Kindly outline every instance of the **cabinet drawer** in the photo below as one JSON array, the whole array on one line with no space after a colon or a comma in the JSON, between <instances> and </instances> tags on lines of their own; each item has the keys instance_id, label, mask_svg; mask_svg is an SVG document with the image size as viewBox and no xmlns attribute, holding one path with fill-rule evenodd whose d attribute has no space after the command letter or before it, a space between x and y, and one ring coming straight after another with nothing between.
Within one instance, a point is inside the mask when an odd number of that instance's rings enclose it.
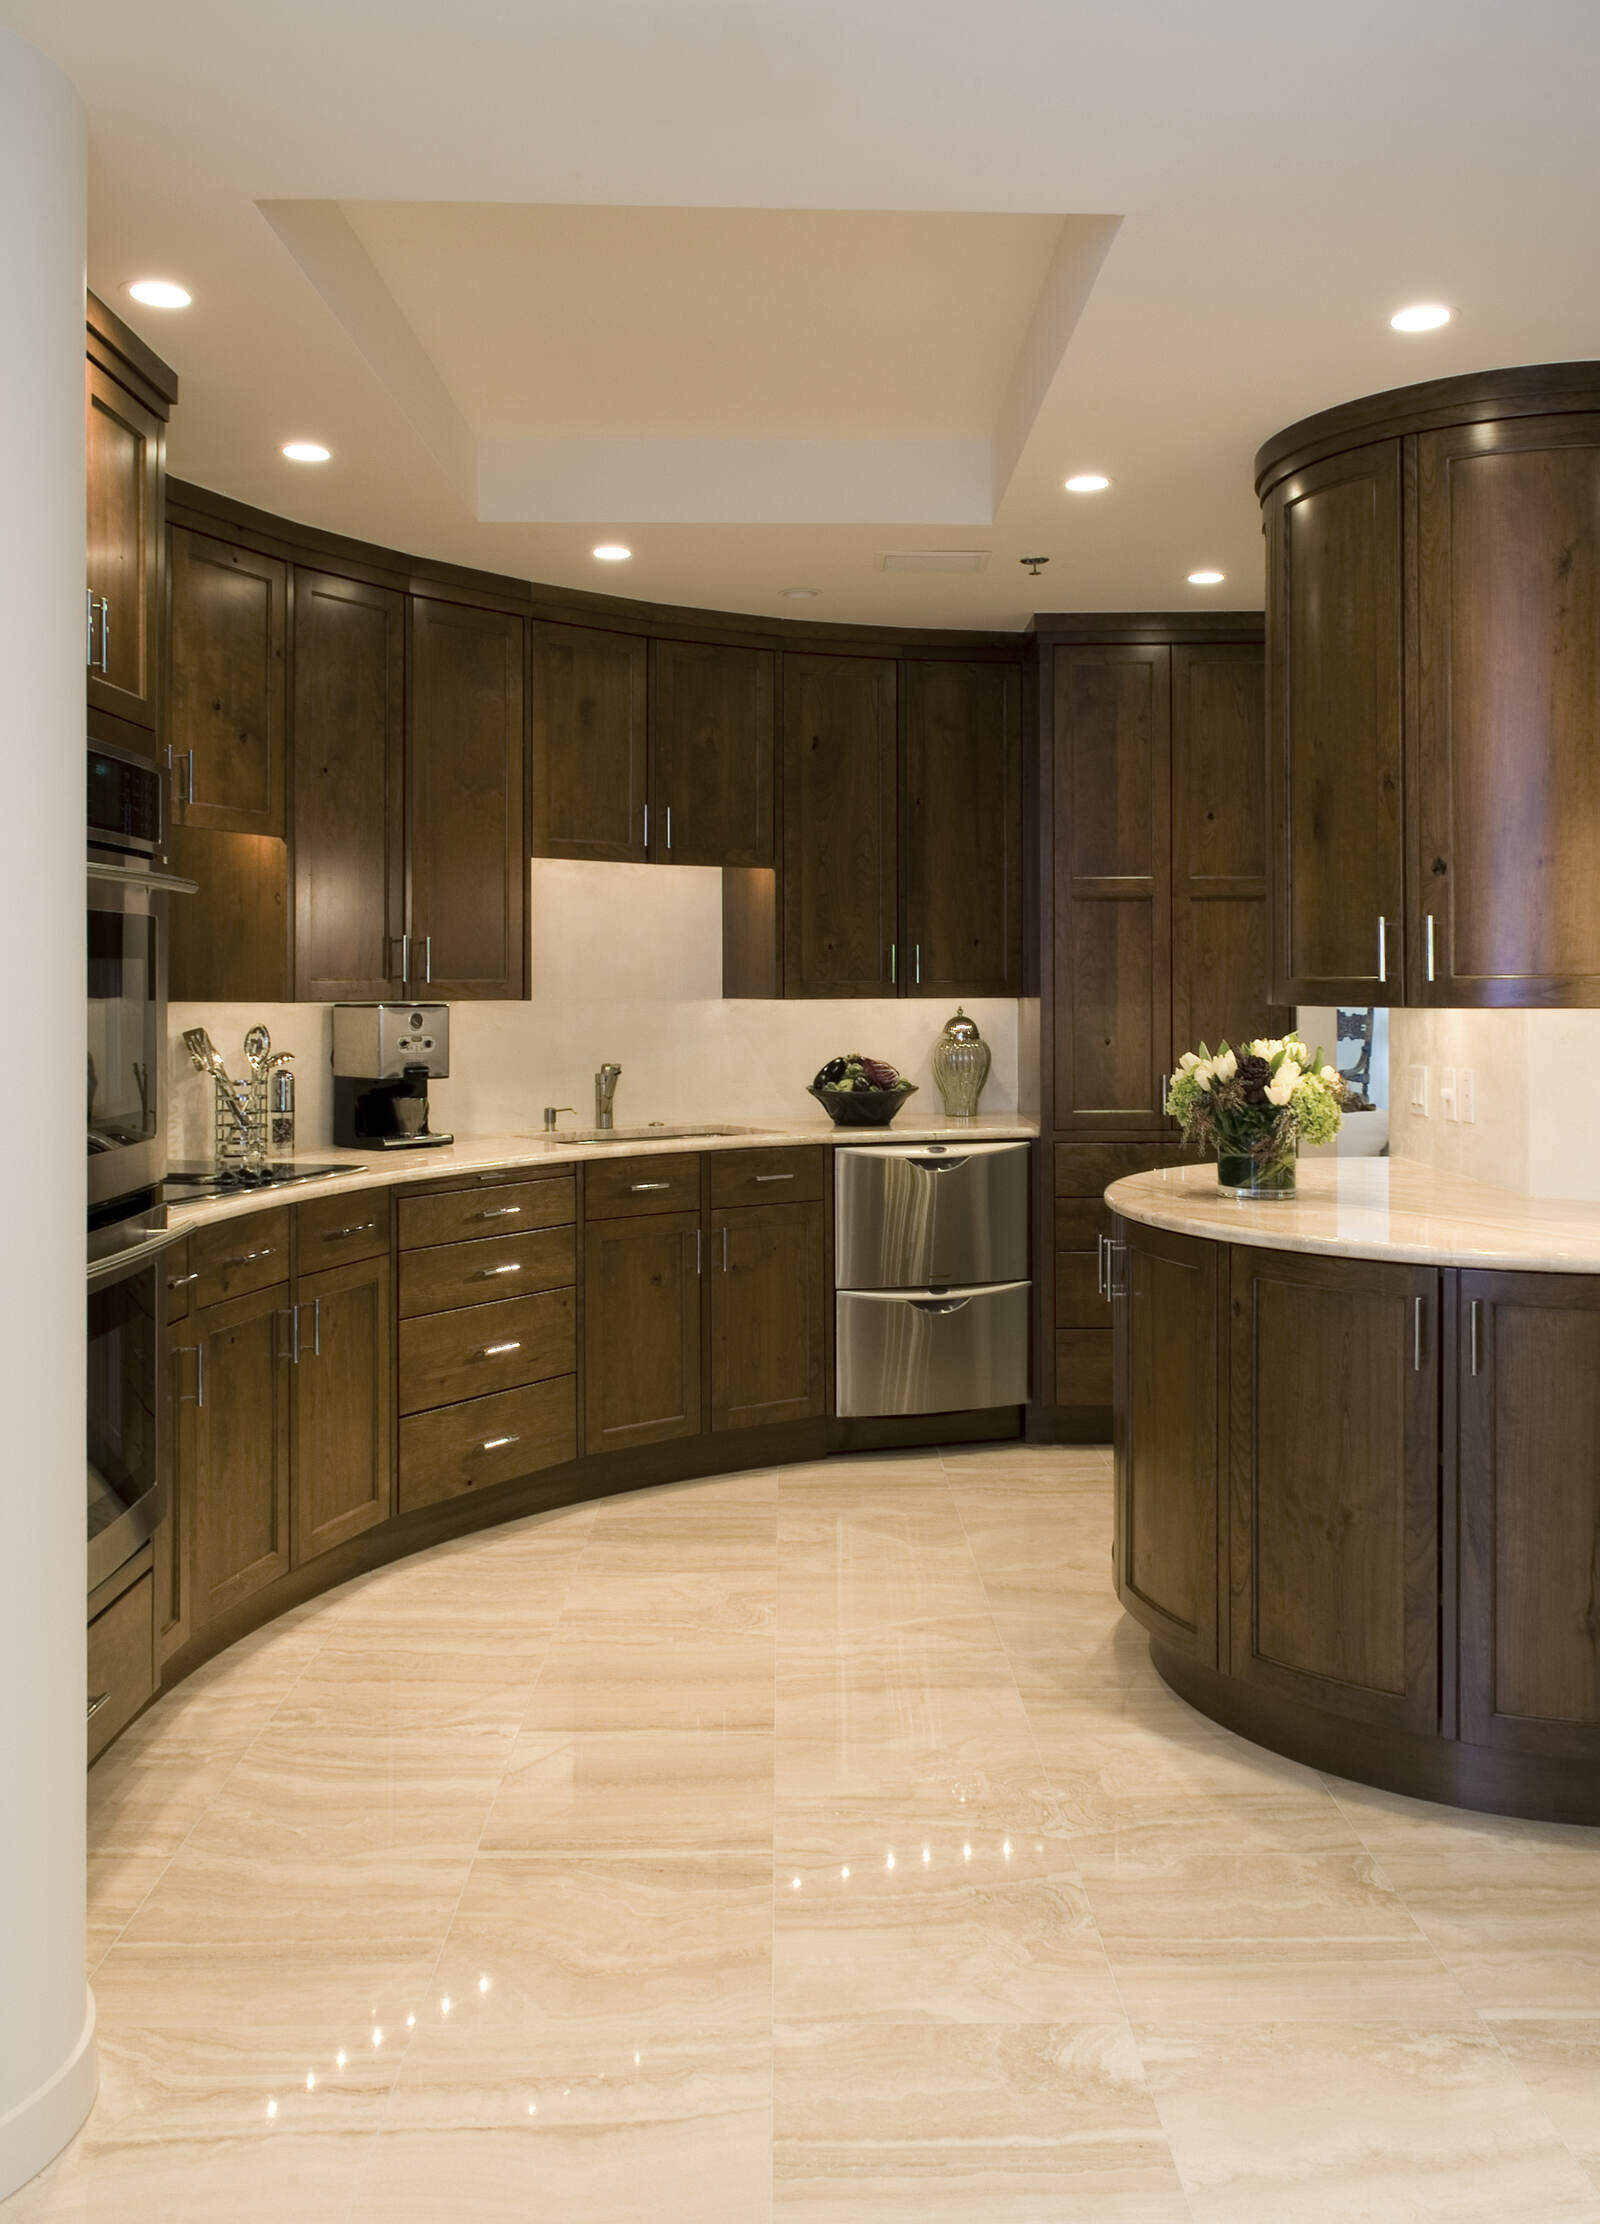
<instances>
[{"instance_id":1,"label":"cabinet drawer","mask_svg":"<svg viewBox=\"0 0 1600 2224\"><path fill-rule=\"evenodd\" d=\"M538 1294L401 1322L399 1344L399 1409L404 1415L575 1371L575 1291L569 1287Z\"/></svg>"},{"instance_id":2,"label":"cabinet drawer","mask_svg":"<svg viewBox=\"0 0 1600 2224\"><path fill-rule=\"evenodd\" d=\"M1056 1337L1056 1402L1058 1406L1108 1408L1112 1405L1113 1342L1111 1328L1058 1330Z\"/></svg>"},{"instance_id":3,"label":"cabinet drawer","mask_svg":"<svg viewBox=\"0 0 1600 2224\"><path fill-rule=\"evenodd\" d=\"M89 1717L87 1727L87 1752L91 1763L138 1712L155 1690L154 1645L154 1577L148 1571L88 1624L87 1641Z\"/></svg>"},{"instance_id":4,"label":"cabinet drawer","mask_svg":"<svg viewBox=\"0 0 1600 2224\"><path fill-rule=\"evenodd\" d=\"M1057 1196L1054 1203L1054 1235L1056 1248L1063 1250L1093 1250L1100 1236L1110 1236L1114 1217L1101 1198L1078 1198Z\"/></svg>"},{"instance_id":5,"label":"cabinet drawer","mask_svg":"<svg viewBox=\"0 0 1600 2224\"><path fill-rule=\"evenodd\" d=\"M1054 1152L1054 1192L1057 1197L1098 1198L1112 1181L1164 1167L1196 1162L1198 1154L1187 1149L1176 1136L1169 1142L1158 1143L1056 1144Z\"/></svg>"},{"instance_id":6,"label":"cabinet drawer","mask_svg":"<svg viewBox=\"0 0 1600 2224\"><path fill-rule=\"evenodd\" d=\"M1100 1255L1094 1251L1057 1251L1055 1263L1055 1321L1058 1329L1106 1329L1110 1323L1110 1309L1099 1287Z\"/></svg>"},{"instance_id":7,"label":"cabinet drawer","mask_svg":"<svg viewBox=\"0 0 1600 2224\"><path fill-rule=\"evenodd\" d=\"M402 1196L399 1201L399 1239L402 1250L468 1241L486 1237L549 1228L574 1220L575 1185L572 1175L557 1178L476 1188L426 1196Z\"/></svg>"},{"instance_id":8,"label":"cabinet drawer","mask_svg":"<svg viewBox=\"0 0 1600 2224\"><path fill-rule=\"evenodd\" d=\"M399 1317L403 1319L485 1304L534 1291L572 1285L576 1280L574 1230L568 1226L520 1235L497 1236L400 1253L399 1266Z\"/></svg>"},{"instance_id":9,"label":"cabinet drawer","mask_svg":"<svg viewBox=\"0 0 1600 2224\"><path fill-rule=\"evenodd\" d=\"M663 1155L588 1163L585 1173L585 1218L591 1219L700 1209L701 1162L698 1155Z\"/></svg>"},{"instance_id":10,"label":"cabinet drawer","mask_svg":"<svg viewBox=\"0 0 1600 2224\"><path fill-rule=\"evenodd\" d=\"M303 1275L385 1253L389 1246L390 1198L387 1190L319 1198L296 1206L297 1271Z\"/></svg>"},{"instance_id":11,"label":"cabinet drawer","mask_svg":"<svg viewBox=\"0 0 1600 2224\"><path fill-rule=\"evenodd\" d=\"M189 1244L185 1242L170 1247L164 1255L162 1267L166 1280L167 1321L171 1324L187 1319L190 1308L191 1291L196 1277L190 1261Z\"/></svg>"},{"instance_id":12,"label":"cabinet drawer","mask_svg":"<svg viewBox=\"0 0 1600 2224\"><path fill-rule=\"evenodd\" d=\"M711 1191L713 1207L816 1201L823 1193L823 1151L818 1146L726 1151L711 1157Z\"/></svg>"},{"instance_id":13,"label":"cabinet drawer","mask_svg":"<svg viewBox=\"0 0 1600 2224\"><path fill-rule=\"evenodd\" d=\"M549 1381L408 1416L400 1424L399 1508L404 1513L472 1490L506 1482L576 1458L576 1376L566 1375Z\"/></svg>"},{"instance_id":14,"label":"cabinet drawer","mask_svg":"<svg viewBox=\"0 0 1600 2224\"><path fill-rule=\"evenodd\" d=\"M193 1310L269 1287L289 1276L289 1217L287 1208L280 1207L196 1229L189 1238L189 1262L197 1277L189 1289Z\"/></svg>"}]
</instances>

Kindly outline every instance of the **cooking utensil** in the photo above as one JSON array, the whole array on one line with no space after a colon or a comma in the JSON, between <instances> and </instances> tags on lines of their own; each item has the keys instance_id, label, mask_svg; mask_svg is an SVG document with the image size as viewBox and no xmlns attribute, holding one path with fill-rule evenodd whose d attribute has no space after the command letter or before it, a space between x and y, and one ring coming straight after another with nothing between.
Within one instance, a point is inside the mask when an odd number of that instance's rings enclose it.
<instances>
[{"instance_id":1,"label":"cooking utensil","mask_svg":"<svg viewBox=\"0 0 1600 2224\"><path fill-rule=\"evenodd\" d=\"M243 1039L244 1052L253 1072L259 1077L267 1068L271 1050L271 1040L269 1031L265 1025L256 1022L247 1030Z\"/></svg>"},{"instance_id":2,"label":"cooking utensil","mask_svg":"<svg viewBox=\"0 0 1600 2224\"><path fill-rule=\"evenodd\" d=\"M250 1140L250 1123L247 1112L240 1102L238 1090L206 1029L198 1027L185 1030L182 1040L197 1070L212 1077L219 1101L225 1102L246 1141Z\"/></svg>"}]
</instances>

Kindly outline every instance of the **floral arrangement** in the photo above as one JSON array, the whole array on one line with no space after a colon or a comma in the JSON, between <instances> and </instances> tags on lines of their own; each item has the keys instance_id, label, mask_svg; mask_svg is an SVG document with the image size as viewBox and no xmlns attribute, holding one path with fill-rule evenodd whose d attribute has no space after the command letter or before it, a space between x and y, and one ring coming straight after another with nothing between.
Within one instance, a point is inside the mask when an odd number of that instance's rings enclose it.
<instances>
[{"instance_id":1,"label":"floral arrangement","mask_svg":"<svg viewBox=\"0 0 1600 2224\"><path fill-rule=\"evenodd\" d=\"M1294 1186L1294 1155L1298 1142L1325 1143L1339 1133L1347 1087L1336 1068L1294 1036L1258 1039L1235 1050L1225 1042L1214 1055L1204 1043L1183 1055L1167 1089L1167 1110L1180 1123L1185 1141L1215 1152L1221 1187L1261 1194L1291 1194Z\"/></svg>"}]
</instances>

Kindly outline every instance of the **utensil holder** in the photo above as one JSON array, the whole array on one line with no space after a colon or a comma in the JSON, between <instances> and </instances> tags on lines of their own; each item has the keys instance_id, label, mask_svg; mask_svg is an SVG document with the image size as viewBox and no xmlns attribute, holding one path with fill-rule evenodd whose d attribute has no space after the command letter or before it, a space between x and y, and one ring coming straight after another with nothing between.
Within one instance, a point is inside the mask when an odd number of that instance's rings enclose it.
<instances>
[{"instance_id":1,"label":"utensil holder","mask_svg":"<svg viewBox=\"0 0 1600 2224\"><path fill-rule=\"evenodd\" d=\"M214 1161L217 1173L234 1173L259 1167L268 1155L267 1092L263 1078L237 1083L230 1077L216 1073L213 1077Z\"/></svg>"}]
</instances>

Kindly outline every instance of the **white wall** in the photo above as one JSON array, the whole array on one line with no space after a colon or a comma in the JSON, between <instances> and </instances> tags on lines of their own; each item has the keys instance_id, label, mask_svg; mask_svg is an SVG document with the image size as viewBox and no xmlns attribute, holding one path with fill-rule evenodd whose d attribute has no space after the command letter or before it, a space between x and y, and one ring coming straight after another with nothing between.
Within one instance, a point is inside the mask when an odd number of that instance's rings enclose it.
<instances>
[{"instance_id":1,"label":"white wall","mask_svg":"<svg viewBox=\"0 0 1600 2224\"><path fill-rule=\"evenodd\" d=\"M1600 1058L1600 1010L1395 1010L1391 1016L1392 1126L1394 1153L1536 1196L1600 1200L1600 1096L1590 1079ZM1444 1118L1440 1098L1441 1069L1473 1073L1476 1120L1470 1123ZM1409 1106L1409 1070L1416 1064L1429 1068L1429 1111L1426 1118Z\"/></svg>"},{"instance_id":2,"label":"white wall","mask_svg":"<svg viewBox=\"0 0 1600 2224\"><path fill-rule=\"evenodd\" d=\"M888 1058L920 1086L916 1109L943 1116L930 1065L933 1047L955 1004L928 999L724 1001L721 995L721 875L714 869L534 860L531 870L532 997L527 1001L453 1005L451 1076L435 1088L432 1124L467 1135L536 1131L544 1104L575 1106L567 1127L593 1125L593 1072L607 1059L624 1066L616 1097L617 1125L821 1119L805 1088L826 1057L853 1049ZM299 1140L303 1146L326 1143L331 1135L330 1022L328 1006L172 1006L173 1156L206 1157L211 1147L210 1084L193 1071L178 1039L184 1027L205 1024L234 1072L244 1072L240 1038L251 1020L265 1019L276 1047L296 1052ZM966 1004L994 1054L982 1110L1007 1112L1018 1105L1018 1005L1013 999L977 999Z\"/></svg>"},{"instance_id":3,"label":"white wall","mask_svg":"<svg viewBox=\"0 0 1600 2224\"><path fill-rule=\"evenodd\" d=\"M1368 1091L1375 1107L1374 1111L1348 1114L1337 1137L1327 1145L1301 1144L1300 1155L1308 1158L1382 1156L1388 1148L1390 1135L1389 1094L1389 1013L1380 1006L1374 1014L1374 1037ZM1337 1007L1298 1007L1296 1014L1296 1030L1313 1054L1320 1044L1326 1062L1348 1063L1354 1052L1350 1045L1341 1054L1337 1040Z\"/></svg>"},{"instance_id":4,"label":"white wall","mask_svg":"<svg viewBox=\"0 0 1600 2224\"><path fill-rule=\"evenodd\" d=\"M34 2174L76 2131L95 2097L93 2011L84 1976L85 1598L85 1363L83 1083L85 1051L83 301L87 139L78 97L54 66L0 26L0 422L8 431L0 529L0 657L7 824L0 878L0 943L10 955L6 999L13 1042L26 1046L6 1111L14 1174L7 1200L0 1390L5 1426L0 1488L0 1810L0 2198Z\"/></svg>"}]
</instances>

